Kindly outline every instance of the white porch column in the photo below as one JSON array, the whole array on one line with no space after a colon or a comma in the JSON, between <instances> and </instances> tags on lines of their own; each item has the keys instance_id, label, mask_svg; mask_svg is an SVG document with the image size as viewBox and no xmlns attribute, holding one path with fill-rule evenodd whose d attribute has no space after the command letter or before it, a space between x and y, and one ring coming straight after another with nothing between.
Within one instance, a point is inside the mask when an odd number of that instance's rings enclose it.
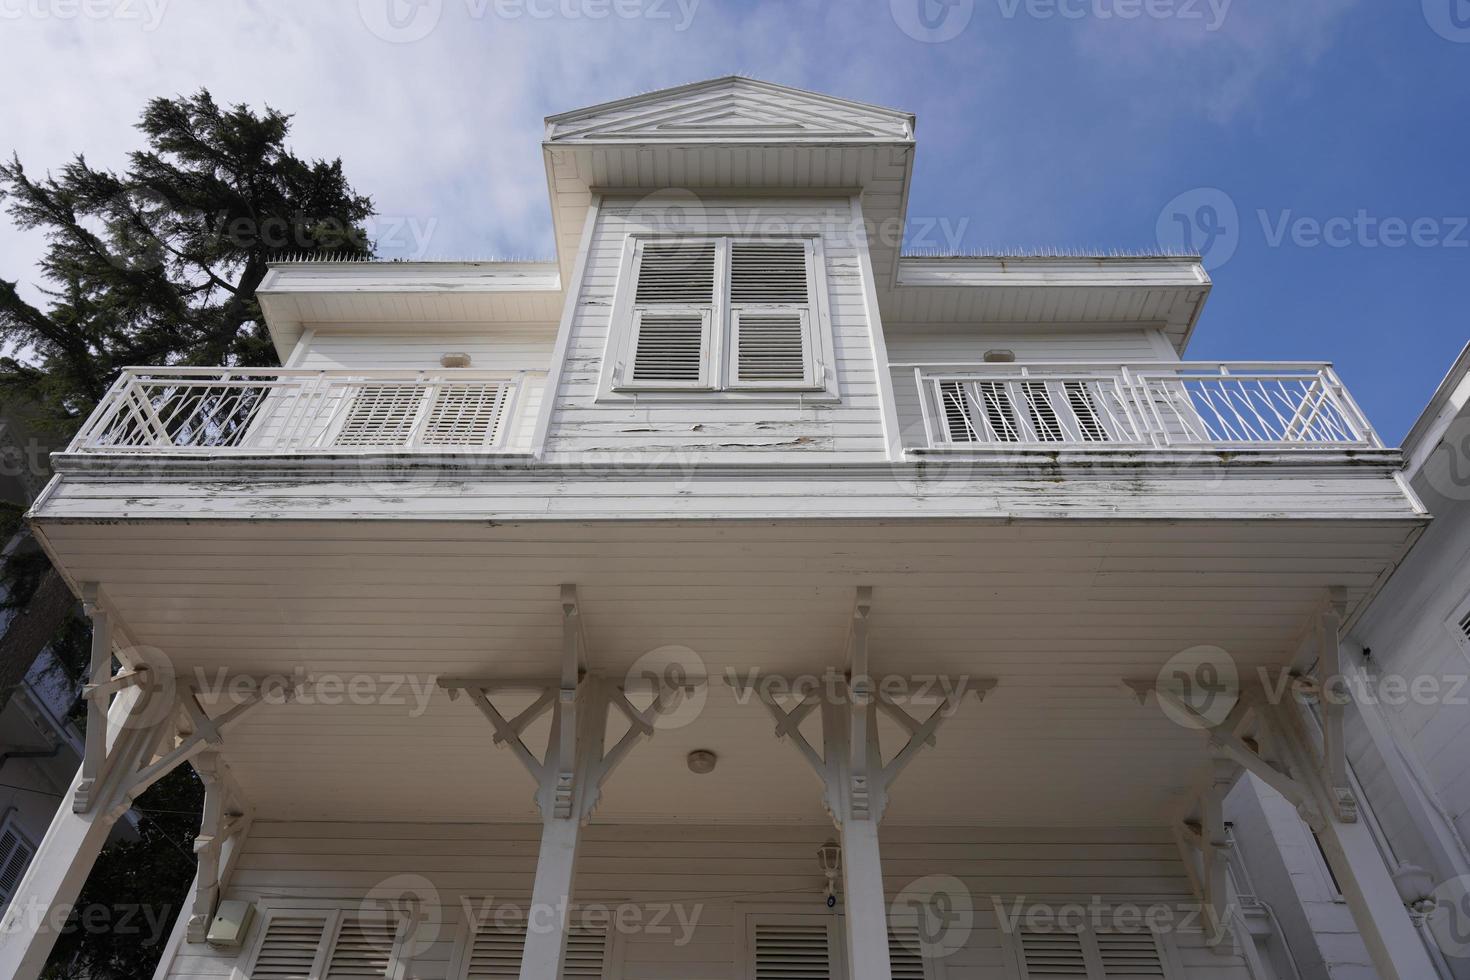
<instances>
[{"instance_id":1,"label":"white porch column","mask_svg":"<svg viewBox=\"0 0 1470 980\"><path fill-rule=\"evenodd\" d=\"M577 819L555 818L544 821L520 973L521 980L558 980L564 955L570 903L581 828Z\"/></svg>"},{"instance_id":2,"label":"white porch column","mask_svg":"<svg viewBox=\"0 0 1470 980\"><path fill-rule=\"evenodd\" d=\"M888 910L882 873L877 821L849 819L841 822L842 868L846 922L846 949L850 977L854 980L891 980L888 940Z\"/></svg>"},{"instance_id":3,"label":"white porch column","mask_svg":"<svg viewBox=\"0 0 1470 980\"><path fill-rule=\"evenodd\" d=\"M17 980L34 980L39 976L82 887L120 813L96 807L84 814L74 813L69 802L83 786L85 777L79 769L11 902L0 926L0 976Z\"/></svg>"},{"instance_id":4,"label":"white porch column","mask_svg":"<svg viewBox=\"0 0 1470 980\"><path fill-rule=\"evenodd\" d=\"M469 679L441 679L439 683L453 698L467 693L495 730L494 742L508 747L537 783L536 802L542 818L542 833L519 973L520 980L559 980L565 951L580 831L597 806L602 785L638 742L654 734L656 719L671 708L679 692L659 680L652 687L653 701L641 711L629 701L626 688L589 673L576 587L570 584L561 586L563 647L560 676L549 682L520 683ZM546 749L539 759L523 742L524 731L550 709L553 715ZM508 691L524 692L539 692L539 698L513 718L506 718L492 698ZM629 721L629 729L609 748L606 735L610 708L615 708Z\"/></svg>"},{"instance_id":5,"label":"white porch column","mask_svg":"<svg viewBox=\"0 0 1470 980\"><path fill-rule=\"evenodd\" d=\"M847 969L850 980L892 980L888 938L889 920L878 831L891 787L903 769L925 746L935 744L935 732L957 709L965 694L973 691L981 700L996 682L984 678L946 691L940 704L922 721L914 718L874 682L869 672L867 642L872 588L858 588L849 638L846 675L828 672L825 690L796 691L802 699L788 710L761 684L752 689L775 719L777 738L789 739L823 783L825 805L840 834ZM909 734L908 742L884 764L877 721L880 710ZM799 730L803 720L819 708L822 725L822 752L818 752Z\"/></svg>"},{"instance_id":6,"label":"white porch column","mask_svg":"<svg viewBox=\"0 0 1470 980\"><path fill-rule=\"evenodd\" d=\"M161 727L129 728L134 712L146 699L146 692L134 687L116 698L102 728L109 751L105 764L93 767L94 777L81 765L0 922L0 976L10 980L36 980L115 822L130 808L129 777L150 759L161 734ZM72 803L84 791L93 803L86 812L77 812Z\"/></svg>"},{"instance_id":7,"label":"white porch column","mask_svg":"<svg viewBox=\"0 0 1470 980\"><path fill-rule=\"evenodd\" d=\"M1283 755L1295 777L1317 795L1320 805L1318 812L1305 814L1318 836L1330 866L1377 969L1385 980L1428 980L1439 975L1422 939L1399 895L1397 887L1368 826L1357 817L1355 808L1332 781L1332 764L1319 763L1314 739L1300 710L1291 700L1271 707Z\"/></svg>"},{"instance_id":8,"label":"white porch column","mask_svg":"<svg viewBox=\"0 0 1470 980\"><path fill-rule=\"evenodd\" d=\"M1365 822L1346 823L1328 817L1325 828L1317 832L1326 856L1376 966L1385 980L1431 980L1439 975L1419 933L1399 897L1398 889Z\"/></svg>"}]
</instances>

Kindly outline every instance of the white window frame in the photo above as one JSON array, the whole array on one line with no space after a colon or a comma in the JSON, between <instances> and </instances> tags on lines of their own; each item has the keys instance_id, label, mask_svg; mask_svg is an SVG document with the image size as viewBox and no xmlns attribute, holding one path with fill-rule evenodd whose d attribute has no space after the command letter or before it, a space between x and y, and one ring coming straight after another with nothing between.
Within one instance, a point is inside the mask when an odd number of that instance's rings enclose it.
<instances>
[{"instance_id":1,"label":"white window frame","mask_svg":"<svg viewBox=\"0 0 1470 980\"><path fill-rule=\"evenodd\" d=\"M270 923L274 918L284 916L319 917L324 921L323 937L318 946L309 975L315 980L324 977L345 917L360 911L357 906L297 904L277 901L261 901L252 928L254 934L244 955L239 958L230 975L232 980L250 980L257 964ZM385 980L406 980L408 964L402 955L404 944L409 935L401 922L391 953Z\"/></svg>"},{"instance_id":2,"label":"white window frame","mask_svg":"<svg viewBox=\"0 0 1470 980\"><path fill-rule=\"evenodd\" d=\"M1023 926L1022 921L1014 921L1010 926L1001 928L1002 942L1010 980L1033 980L1026 967L1021 935ZM1138 935L1150 935L1156 944L1166 980L1185 980L1185 973L1173 935L1143 926L1139 928ZM1090 980L1106 980L1094 930L1090 922L1084 922L1074 934L1080 935L1083 955ZM1089 907L1091 902L1079 900L1076 904ZM996 914L1003 914L998 908Z\"/></svg>"},{"instance_id":3,"label":"white window frame","mask_svg":"<svg viewBox=\"0 0 1470 980\"><path fill-rule=\"evenodd\" d=\"M8 831L14 834L21 844L29 850L29 857L17 880L16 887L18 888L31 864L36 858L38 845L20 825L15 813L11 813L0 821L0 836ZM0 897L0 909L7 908L14 896L10 895Z\"/></svg>"},{"instance_id":4,"label":"white window frame","mask_svg":"<svg viewBox=\"0 0 1470 980\"><path fill-rule=\"evenodd\" d=\"M599 402L803 402L836 403L839 394L824 248L821 234L741 234L737 233L675 234L636 233L625 236L597 395ZM647 242L705 242L717 242L714 294L709 327L709 356L700 383L634 383L631 378L636 337L636 272L640 246ZM735 376L736 310L753 314L789 312L789 307L730 303L730 268L731 242L738 240L764 242L797 240L807 244L808 303L805 309L807 375L801 383L740 382ZM687 313L705 307L671 304L666 308L670 314Z\"/></svg>"},{"instance_id":5,"label":"white window frame","mask_svg":"<svg viewBox=\"0 0 1470 980\"><path fill-rule=\"evenodd\" d=\"M486 903L490 903L491 910L506 907L524 910L530 906L529 900L497 900L487 897L466 897L461 903L467 914L459 922L446 975L451 980L466 980L472 960L471 955L476 934L484 923L484 919L479 917ZM602 980L622 980L625 949L624 935L617 927L616 915L609 918L604 949ZM571 914L574 923L583 912L581 907L572 905ZM627 902L607 901L596 904L614 908Z\"/></svg>"}]
</instances>

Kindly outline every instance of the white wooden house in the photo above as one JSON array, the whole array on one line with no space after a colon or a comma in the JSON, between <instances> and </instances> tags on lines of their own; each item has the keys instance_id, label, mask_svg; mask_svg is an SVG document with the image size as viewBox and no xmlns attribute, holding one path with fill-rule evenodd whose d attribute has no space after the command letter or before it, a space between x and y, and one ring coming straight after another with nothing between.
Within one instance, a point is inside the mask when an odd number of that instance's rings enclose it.
<instances>
[{"instance_id":1,"label":"white wooden house","mask_svg":"<svg viewBox=\"0 0 1470 980\"><path fill-rule=\"evenodd\" d=\"M198 880L159 971L163 978L610 978L1246 980L1256 957L1235 939L1221 798L1246 769L1268 779L1313 820L1383 977L1421 980L1429 961L1344 783L1341 717L1271 700L1268 679L1328 652L1427 522L1424 512L1329 364L1206 364L1181 360L1212 285L1195 258L907 258L900 253L916 142L912 115L740 78L722 78L550 117L543 146L558 258L548 263L285 263L272 268L260 297L285 368L266 371L140 367L127 373L65 454L31 519L96 623L98 673L86 761L7 918L0 974L34 978L53 936L41 913L73 899L111 819L170 766L192 762L209 784Z\"/></svg>"}]
</instances>

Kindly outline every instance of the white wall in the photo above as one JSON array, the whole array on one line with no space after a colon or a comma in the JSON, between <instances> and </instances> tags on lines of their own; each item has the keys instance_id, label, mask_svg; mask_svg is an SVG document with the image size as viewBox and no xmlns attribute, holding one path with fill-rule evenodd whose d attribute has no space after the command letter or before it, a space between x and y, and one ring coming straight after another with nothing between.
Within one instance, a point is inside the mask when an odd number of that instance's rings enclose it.
<instances>
[{"instance_id":1,"label":"white wall","mask_svg":"<svg viewBox=\"0 0 1470 980\"><path fill-rule=\"evenodd\" d=\"M846 198L740 198L703 200L696 209L683 200L662 206L616 197L604 202L590 243L584 275L568 299L575 304L568 347L547 445L551 457L661 459L680 463L750 461L758 457L761 462L884 458L886 453L873 348L858 249L851 231L851 206ZM739 402L714 394L695 394L675 402L654 399L597 401L599 379L608 345L620 270L628 235L652 228L664 233L752 234L796 231L820 234L825 255L825 273L840 402L826 405L792 394Z\"/></svg>"},{"instance_id":2,"label":"white wall","mask_svg":"<svg viewBox=\"0 0 1470 980\"><path fill-rule=\"evenodd\" d=\"M833 832L822 825L741 827L624 825L591 827L585 832L576 887L577 902L677 903L694 924L691 941L681 943L677 925L667 934L621 933L624 980L710 980L733 977L743 916L748 909L776 906L801 912L824 913L815 851ZM534 874L539 827L530 825L264 823L255 826L227 897L355 908L374 886L395 875L424 875L433 883L444 919L441 938L418 957L408 975L426 980L446 976L467 899L525 900ZM1007 905L1019 897L1030 903L1089 902L1095 895L1112 904L1191 903L1185 873L1165 832L1148 830L993 830L891 828L884 832L885 880L891 897L922 875L948 874L961 878L977 906L976 925L967 945L946 960L947 980L1010 980L997 918L992 911L992 895ZM1247 975L1237 959L1204 949L1199 934L1183 933L1173 939L1188 980L1243 980ZM168 975L176 979L229 977L235 955L185 945Z\"/></svg>"}]
</instances>

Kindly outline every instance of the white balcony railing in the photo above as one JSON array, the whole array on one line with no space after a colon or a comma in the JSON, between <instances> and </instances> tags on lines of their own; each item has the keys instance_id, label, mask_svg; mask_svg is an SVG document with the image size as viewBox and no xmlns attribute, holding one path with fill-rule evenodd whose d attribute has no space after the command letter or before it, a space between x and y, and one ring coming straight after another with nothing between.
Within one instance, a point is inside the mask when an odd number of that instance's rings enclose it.
<instances>
[{"instance_id":1,"label":"white balcony railing","mask_svg":"<svg viewBox=\"0 0 1470 980\"><path fill-rule=\"evenodd\" d=\"M909 449L938 450L1082 449L1087 450L1181 448L1229 450L1382 448L1380 441L1329 364L1162 363L1129 365L1069 364L894 365L912 372L927 443Z\"/></svg>"},{"instance_id":2,"label":"white balcony railing","mask_svg":"<svg viewBox=\"0 0 1470 980\"><path fill-rule=\"evenodd\" d=\"M185 454L275 454L409 452L483 452L516 450L527 389L544 377L544 372L292 370L286 369L127 368L70 446L73 452L159 452Z\"/></svg>"}]
</instances>

